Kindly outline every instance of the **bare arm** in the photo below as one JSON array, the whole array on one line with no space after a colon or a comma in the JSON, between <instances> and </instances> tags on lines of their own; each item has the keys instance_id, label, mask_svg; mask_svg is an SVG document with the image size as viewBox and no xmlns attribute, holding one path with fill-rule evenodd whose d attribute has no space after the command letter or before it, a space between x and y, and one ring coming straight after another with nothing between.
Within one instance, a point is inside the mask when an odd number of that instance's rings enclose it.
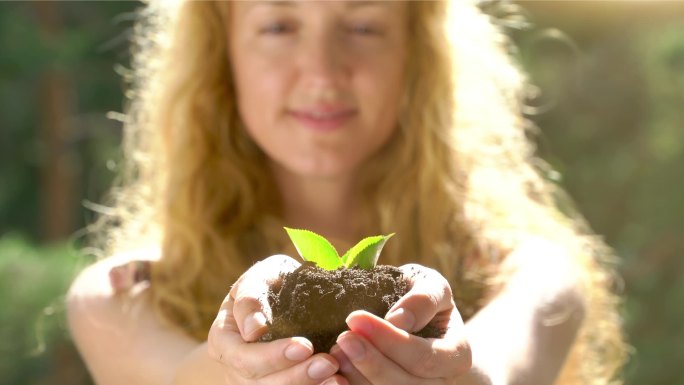
<instances>
[{"instance_id":1,"label":"bare arm","mask_svg":"<svg viewBox=\"0 0 684 385\"><path fill-rule=\"evenodd\" d=\"M344 346L344 336L338 343L344 351L332 353L340 363L341 369L352 385L385 384L427 384L440 383L454 385L552 385L562 366L583 318L584 306L578 285L579 274L573 271L571 260L562 250L546 241L535 240L526 243L507 258L505 268L510 268L512 273L504 288L467 324L463 325L453 303L450 288L442 277L433 275L414 283L410 292L395 305L404 310L398 318L388 314L385 320L360 312L353 313L347 320L355 341L363 347L364 354L360 355ZM433 318L442 320L449 319L449 333L440 339L424 339L408 335L404 330L419 330Z\"/></svg>"},{"instance_id":2,"label":"bare arm","mask_svg":"<svg viewBox=\"0 0 684 385\"><path fill-rule=\"evenodd\" d=\"M564 251L549 243L542 241L533 241L523 246L510 255L507 264L516 270L503 290L485 307L465 325L473 356L473 368L469 376L463 379L459 384L482 383L514 385L539 385L552 384L558 375L584 317L584 302L578 287L578 276ZM477 374L481 372L487 374L488 379Z\"/></svg>"},{"instance_id":3,"label":"bare arm","mask_svg":"<svg viewBox=\"0 0 684 385\"><path fill-rule=\"evenodd\" d=\"M77 346L97 384L102 385L216 385L221 384L240 385L244 384L315 385L327 379L337 384L347 384L339 375L335 375L337 364L332 357L324 353L313 354L311 343L299 337L286 338L266 343L253 344L245 342L255 336L245 332L245 311L257 300L251 297L249 285L236 284L220 310L209 339L213 344L210 350L208 341L200 343L162 324L150 308L147 292L131 293L114 293L109 282L109 270L125 261L108 259L99 262L84 270L71 286L67 301L69 327ZM243 277L254 276L259 278L247 281L260 281L264 276L261 267L273 267L271 275L278 276L280 266L277 262L283 256L274 256L252 267ZM234 309L233 302L238 302Z\"/></svg>"},{"instance_id":4,"label":"bare arm","mask_svg":"<svg viewBox=\"0 0 684 385\"><path fill-rule=\"evenodd\" d=\"M108 275L111 268L122 261L112 258L98 262L85 269L73 283L67 298L67 310L69 326L76 344L95 382L101 385L135 384L146 385L169 385L176 375L177 369L183 367L188 358L192 356L193 365L200 368L192 378L202 384L223 384L223 379L219 364L208 358L205 346L163 325L154 315L148 305L147 295L145 291L135 294L123 293L115 294L109 283Z\"/></svg>"}]
</instances>

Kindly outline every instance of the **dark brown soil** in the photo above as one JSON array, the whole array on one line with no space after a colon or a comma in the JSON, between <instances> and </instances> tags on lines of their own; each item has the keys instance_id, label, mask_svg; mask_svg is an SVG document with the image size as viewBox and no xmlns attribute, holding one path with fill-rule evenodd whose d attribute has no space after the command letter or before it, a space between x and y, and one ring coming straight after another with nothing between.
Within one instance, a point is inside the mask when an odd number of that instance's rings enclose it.
<instances>
[{"instance_id":1,"label":"dark brown soil","mask_svg":"<svg viewBox=\"0 0 684 385\"><path fill-rule=\"evenodd\" d=\"M295 271L283 276L282 284L269 290L269 298L273 319L266 334L260 340L269 341L281 338L296 336L304 336L312 342L315 352L328 352L335 343L338 335L348 329L344 319L354 310L365 310L383 318L391 306L407 292L409 288L400 270L392 266L381 265L372 270L355 268L330 271L324 270L311 263L305 263ZM415 334L427 338L438 338L445 332L429 325Z\"/></svg>"}]
</instances>

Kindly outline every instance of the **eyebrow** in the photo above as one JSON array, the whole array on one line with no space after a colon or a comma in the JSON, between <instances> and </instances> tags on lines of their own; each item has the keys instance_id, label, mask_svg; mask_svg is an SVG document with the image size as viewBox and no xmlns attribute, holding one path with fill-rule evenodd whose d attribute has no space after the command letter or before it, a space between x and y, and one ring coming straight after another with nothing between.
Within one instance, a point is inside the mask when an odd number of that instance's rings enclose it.
<instances>
[{"instance_id":1,"label":"eyebrow","mask_svg":"<svg viewBox=\"0 0 684 385\"><path fill-rule=\"evenodd\" d=\"M389 6L392 1L380 1L360 0L355 1L350 1L346 3L347 8L357 8L365 6ZM283 0L279 1L255 1L250 4L250 9L258 6L267 6L288 7L292 7L296 6L296 2L292 1Z\"/></svg>"},{"instance_id":2,"label":"eyebrow","mask_svg":"<svg viewBox=\"0 0 684 385\"><path fill-rule=\"evenodd\" d=\"M389 6L391 3L391 1L351 1L347 3L347 7L350 8L357 8L363 6Z\"/></svg>"},{"instance_id":3,"label":"eyebrow","mask_svg":"<svg viewBox=\"0 0 684 385\"><path fill-rule=\"evenodd\" d=\"M255 1L250 4L250 8L253 8L259 6L286 6L291 7L295 5L292 1Z\"/></svg>"}]
</instances>

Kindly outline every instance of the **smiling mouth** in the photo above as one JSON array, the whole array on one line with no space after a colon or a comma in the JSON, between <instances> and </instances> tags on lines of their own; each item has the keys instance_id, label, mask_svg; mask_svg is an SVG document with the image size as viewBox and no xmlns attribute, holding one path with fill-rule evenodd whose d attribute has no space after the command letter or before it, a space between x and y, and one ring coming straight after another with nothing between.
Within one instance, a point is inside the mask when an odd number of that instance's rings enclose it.
<instances>
[{"instance_id":1,"label":"smiling mouth","mask_svg":"<svg viewBox=\"0 0 684 385\"><path fill-rule=\"evenodd\" d=\"M347 109L336 109L300 110L295 110L290 112L290 115L297 121L304 126L319 131L330 131L338 129L342 127L352 119L358 112L354 109L345 108Z\"/></svg>"}]
</instances>

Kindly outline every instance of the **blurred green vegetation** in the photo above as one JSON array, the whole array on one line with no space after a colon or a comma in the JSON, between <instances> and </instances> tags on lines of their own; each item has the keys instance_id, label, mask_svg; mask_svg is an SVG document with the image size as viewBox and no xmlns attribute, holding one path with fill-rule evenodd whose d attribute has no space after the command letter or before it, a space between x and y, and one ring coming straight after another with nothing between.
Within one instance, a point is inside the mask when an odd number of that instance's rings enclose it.
<instances>
[{"instance_id":1,"label":"blurred green vegetation","mask_svg":"<svg viewBox=\"0 0 684 385\"><path fill-rule=\"evenodd\" d=\"M133 16L131 12L141 5L137 2L104 2L67 1L61 2L0 2L0 234L9 231L19 231L35 241L62 239L75 229L83 226L90 218L90 214L80 205L83 199L99 201L113 175L106 162L116 157L120 131L117 123L106 117L108 111L122 111L122 84L114 69L128 62L127 40Z\"/></svg>"},{"instance_id":2,"label":"blurred green vegetation","mask_svg":"<svg viewBox=\"0 0 684 385\"><path fill-rule=\"evenodd\" d=\"M519 43L524 64L543 93L537 103L540 113L532 117L542 131L539 144L540 154L563 175L562 182L596 232L604 236L621 258L620 273L624 281L626 331L635 352L626 370L627 384L684 384L678 364L684 361L684 236L684 80L684 2L634 2L611 6L605 2L570 2L565 8L589 15L603 12L604 19L611 10L620 23L596 26L593 34L588 34L586 25L557 15L565 13L556 6L556 15L536 24L538 29L519 35Z\"/></svg>"},{"instance_id":3,"label":"blurred green vegetation","mask_svg":"<svg viewBox=\"0 0 684 385\"><path fill-rule=\"evenodd\" d=\"M72 279L83 266L85 261L75 249L65 243L39 247L17 233L11 233L0 237L0 309L0 357L0 374L6 384L87 384L89 380L76 351L71 343L65 326L64 311L64 296Z\"/></svg>"},{"instance_id":4,"label":"blurred green vegetation","mask_svg":"<svg viewBox=\"0 0 684 385\"><path fill-rule=\"evenodd\" d=\"M679 366L684 360L684 236L684 2L652 1L519 1L523 8L512 10L525 15L533 27L510 30L519 48L518 57L541 93L531 100L530 118L539 126L538 151L562 176L560 183L567 189L590 224L620 254L625 302L625 326L635 352L625 372L627 384L671 385L684 384ZM107 117L108 112L121 112L123 99L121 80L115 69L128 65L127 41L138 2L72 2L48 2L0 3L0 308L0 377L9 384L87 384L91 383L64 327L63 297L72 277L90 259L74 251L82 245L78 230L91 220L93 214L84 207L84 201L100 201L116 171L121 125ZM483 1L483 6L500 16L507 12L501 1Z\"/></svg>"}]
</instances>

